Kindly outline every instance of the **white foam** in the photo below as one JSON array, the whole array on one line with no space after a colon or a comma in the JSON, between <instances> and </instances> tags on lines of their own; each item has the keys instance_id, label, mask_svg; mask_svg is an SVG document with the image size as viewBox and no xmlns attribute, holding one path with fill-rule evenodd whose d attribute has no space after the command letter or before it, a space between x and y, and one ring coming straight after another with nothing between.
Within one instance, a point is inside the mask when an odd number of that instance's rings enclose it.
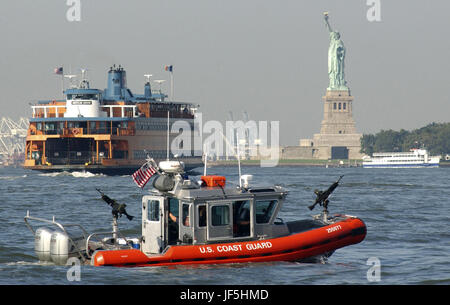
<instances>
[{"instance_id":1,"label":"white foam","mask_svg":"<svg viewBox=\"0 0 450 305\"><path fill-rule=\"evenodd\" d=\"M53 262L45 261L37 261L33 262L25 261L19 261L15 262L12 262L4 263L4 265L9 266L26 265L31 265L29 266L36 265L54 265L54 263Z\"/></svg>"},{"instance_id":2,"label":"white foam","mask_svg":"<svg viewBox=\"0 0 450 305\"><path fill-rule=\"evenodd\" d=\"M78 178L88 178L92 177L103 176L103 174L96 174L86 171L80 171L68 172L64 171L62 172L42 173L38 175L41 176L53 177L60 176L72 176Z\"/></svg>"},{"instance_id":3,"label":"white foam","mask_svg":"<svg viewBox=\"0 0 450 305\"><path fill-rule=\"evenodd\" d=\"M55 177L61 175L67 174L67 172L53 172L49 173L43 173L37 174L40 176Z\"/></svg>"},{"instance_id":4,"label":"white foam","mask_svg":"<svg viewBox=\"0 0 450 305\"><path fill-rule=\"evenodd\" d=\"M0 179L5 180L13 180L27 177L27 175L23 175L21 176L0 176Z\"/></svg>"},{"instance_id":5,"label":"white foam","mask_svg":"<svg viewBox=\"0 0 450 305\"><path fill-rule=\"evenodd\" d=\"M71 173L73 177L82 178L88 178L97 176L101 176L103 174L94 174L90 172L86 171L83 171L79 172L73 172Z\"/></svg>"}]
</instances>

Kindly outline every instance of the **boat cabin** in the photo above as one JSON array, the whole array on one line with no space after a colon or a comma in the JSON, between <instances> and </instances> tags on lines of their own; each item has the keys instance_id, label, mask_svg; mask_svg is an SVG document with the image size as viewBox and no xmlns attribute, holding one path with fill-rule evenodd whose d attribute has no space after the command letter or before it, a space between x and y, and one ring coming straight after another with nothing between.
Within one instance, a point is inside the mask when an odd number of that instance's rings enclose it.
<instances>
[{"instance_id":1,"label":"boat cabin","mask_svg":"<svg viewBox=\"0 0 450 305\"><path fill-rule=\"evenodd\" d=\"M201 185L191 180L179 177L173 184L173 189L168 191L161 187L162 184L155 180L153 184L158 190L149 195L142 196L142 239L141 250L147 254L156 254L161 253L170 245L192 245L257 240L269 237L289 235L288 229L277 216L287 194L286 190L278 186L267 188L255 188L225 187L225 178L218 176L203 176ZM169 177L163 176L157 179L166 179L164 185L170 185Z\"/></svg>"}]
</instances>

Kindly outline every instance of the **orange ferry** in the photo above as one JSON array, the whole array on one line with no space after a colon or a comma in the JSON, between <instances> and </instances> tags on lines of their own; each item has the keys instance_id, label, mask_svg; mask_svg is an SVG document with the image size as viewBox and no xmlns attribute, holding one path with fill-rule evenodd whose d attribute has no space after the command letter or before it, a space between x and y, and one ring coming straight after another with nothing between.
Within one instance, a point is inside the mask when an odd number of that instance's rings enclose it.
<instances>
[{"instance_id":1,"label":"orange ferry","mask_svg":"<svg viewBox=\"0 0 450 305\"><path fill-rule=\"evenodd\" d=\"M105 90L91 89L84 73L79 86L64 90L65 100L40 101L32 106L33 113L30 122L26 143L24 168L46 172L61 171L88 171L93 173L116 174L132 174L145 160L148 153L158 160L166 159L168 155L166 144L167 128L167 112L172 123L178 120L186 121L191 128L192 144L195 132L194 121L198 105L182 102L166 101L167 96L160 91L153 91L150 84L150 75L147 76L143 95L134 94L127 88L126 71L121 67L112 66L108 72L108 84ZM187 170L202 166L201 153L193 150L178 158L185 163ZM171 133L171 142L177 134Z\"/></svg>"}]
</instances>

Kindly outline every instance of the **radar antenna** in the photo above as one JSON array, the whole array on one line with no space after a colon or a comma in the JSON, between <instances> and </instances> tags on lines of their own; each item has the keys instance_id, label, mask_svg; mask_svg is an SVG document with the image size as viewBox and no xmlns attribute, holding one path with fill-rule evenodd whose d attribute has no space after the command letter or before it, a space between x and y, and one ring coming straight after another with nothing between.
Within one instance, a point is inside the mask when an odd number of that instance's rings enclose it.
<instances>
[{"instance_id":1,"label":"radar antenna","mask_svg":"<svg viewBox=\"0 0 450 305\"><path fill-rule=\"evenodd\" d=\"M81 75L80 88L88 89L89 87L89 83L87 79L87 73L88 69L84 68L80 68L81 71Z\"/></svg>"},{"instance_id":2,"label":"radar antenna","mask_svg":"<svg viewBox=\"0 0 450 305\"><path fill-rule=\"evenodd\" d=\"M146 83L150 83L150 77L154 75L150 74L145 74L144 76L146 79Z\"/></svg>"},{"instance_id":3,"label":"radar antenna","mask_svg":"<svg viewBox=\"0 0 450 305\"><path fill-rule=\"evenodd\" d=\"M77 86L73 84L73 79L77 77L77 75L71 74L67 74L69 75L64 75L64 77L69 79L70 88L74 88Z\"/></svg>"},{"instance_id":4,"label":"radar antenna","mask_svg":"<svg viewBox=\"0 0 450 305\"><path fill-rule=\"evenodd\" d=\"M159 90L162 95L162 83L163 83L167 80L154 80L155 83L159 84Z\"/></svg>"}]
</instances>

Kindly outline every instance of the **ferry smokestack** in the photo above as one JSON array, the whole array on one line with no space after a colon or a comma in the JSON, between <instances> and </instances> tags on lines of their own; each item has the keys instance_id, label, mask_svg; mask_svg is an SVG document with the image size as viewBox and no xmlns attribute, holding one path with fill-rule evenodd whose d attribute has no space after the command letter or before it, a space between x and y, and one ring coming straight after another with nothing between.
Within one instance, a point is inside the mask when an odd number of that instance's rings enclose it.
<instances>
[{"instance_id":1,"label":"ferry smokestack","mask_svg":"<svg viewBox=\"0 0 450 305\"><path fill-rule=\"evenodd\" d=\"M108 77L107 88L105 91L105 99L118 100L123 99L126 95L127 88L126 71L119 65L117 68L114 64L108 72Z\"/></svg>"},{"instance_id":2,"label":"ferry smokestack","mask_svg":"<svg viewBox=\"0 0 450 305\"><path fill-rule=\"evenodd\" d=\"M150 83L146 83L144 89L144 95L146 99L150 99L152 95L151 92L151 88Z\"/></svg>"}]
</instances>

